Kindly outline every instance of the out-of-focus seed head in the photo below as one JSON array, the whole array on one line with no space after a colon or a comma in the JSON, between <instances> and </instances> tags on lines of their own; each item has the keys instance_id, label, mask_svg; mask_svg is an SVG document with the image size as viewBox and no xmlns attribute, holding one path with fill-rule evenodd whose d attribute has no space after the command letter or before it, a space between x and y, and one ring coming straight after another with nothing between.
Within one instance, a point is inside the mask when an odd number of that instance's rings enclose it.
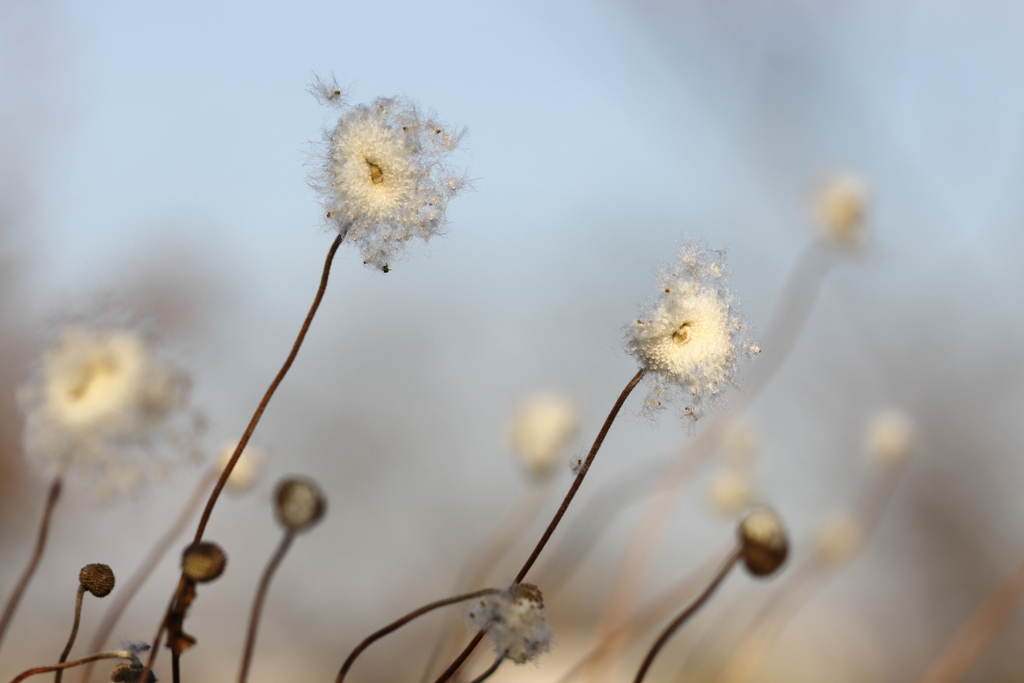
<instances>
[{"instance_id":1,"label":"out-of-focus seed head","mask_svg":"<svg viewBox=\"0 0 1024 683\"><path fill-rule=\"evenodd\" d=\"M275 506L278 520L287 529L292 532L304 531L312 527L322 518L326 511L326 500L319 488L313 481L303 478L291 477L283 480L278 484L275 496Z\"/></svg>"},{"instance_id":2,"label":"out-of-focus seed head","mask_svg":"<svg viewBox=\"0 0 1024 683\"><path fill-rule=\"evenodd\" d=\"M215 543L204 541L192 544L185 549L182 559L182 569L187 578L197 583L203 583L215 580L223 573L226 565L226 556L222 549Z\"/></svg>"},{"instance_id":3,"label":"out-of-focus seed head","mask_svg":"<svg viewBox=\"0 0 1024 683\"><path fill-rule=\"evenodd\" d=\"M89 564L82 568L79 575L79 583L89 592L96 597L101 598L109 594L113 589L115 585L115 577L110 567L105 564Z\"/></svg>"},{"instance_id":4,"label":"out-of-focus seed head","mask_svg":"<svg viewBox=\"0 0 1024 683\"><path fill-rule=\"evenodd\" d=\"M538 479L548 476L555 470L555 466L562 462L565 448L577 433L580 423L579 411L575 402L566 397L550 393L542 393L532 397L520 404L508 427L508 438L520 460L532 476Z\"/></svg>"},{"instance_id":5,"label":"out-of-focus seed head","mask_svg":"<svg viewBox=\"0 0 1024 683\"><path fill-rule=\"evenodd\" d=\"M750 573L756 576L768 576L776 572L786 559L789 547L787 534L781 519L774 510L766 506L757 506L746 515L738 527L738 536L742 546L742 556L746 567Z\"/></svg>"}]
</instances>

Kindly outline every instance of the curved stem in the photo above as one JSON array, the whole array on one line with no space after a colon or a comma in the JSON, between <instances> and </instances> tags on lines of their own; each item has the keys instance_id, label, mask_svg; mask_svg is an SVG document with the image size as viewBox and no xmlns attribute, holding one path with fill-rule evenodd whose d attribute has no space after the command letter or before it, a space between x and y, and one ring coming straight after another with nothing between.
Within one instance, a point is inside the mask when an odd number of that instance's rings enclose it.
<instances>
[{"instance_id":1,"label":"curved stem","mask_svg":"<svg viewBox=\"0 0 1024 683\"><path fill-rule=\"evenodd\" d=\"M75 641L79 627L83 599L86 588L80 584L77 591L73 626L67 643L58 661L59 665L65 663ZM63 669L58 669L55 675L54 683L61 683L63 675Z\"/></svg>"},{"instance_id":2,"label":"curved stem","mask_svg":"<svg viewBox=\"0 0 1024 683\"><path fill-rule=\"evenodd\" d=\"M488 629L484 628L479 631L447 669L436 679L435 683L444 683L450 679L458 670L470 655L485 635Z\"/></svg>"},{"instance_id":3,"label":"curved stem","mask_svg":"<svg viewBox=\"0 0 1024 683\"><path fill-rule=\"evenodd\" d=\"M151 648L146 663L137 680L141 682L148 680L149 675L152 671L155 660L160 649L160 642L167 627L168 620L185 585L185 579L183 575L179 580L179 583L174 592L162 619L157 632L153 639Z\"/></svg>"},{"instance_id":4,"label":"curved stem","mask_svg":"<svg viewBox=\"0 0 1024 683\"><path fill-rule=\"evenodd\" d=\"M519 584L530 570L551 537L555 529L565 514L597 454L611 426L629 395L639 383L645 374L645 369L640 369L621 392L603 424L586 458L582 464L566 496L537 544L514 580L513 585ZM445 683L469 656L483 637L485 629L479 632L458 657L434 683Z\"/></svg>"},{"instance_id":5,"label":"curved stem","mask_svg":"<svg viewBox=\"0 0 1024 683\"><path fill-rule=\"evenodd\" d=\"M247 638L238 679L239 683L245 683L250 666L260 617L268 588L273 576L294 539L295 535L293 531L287 530L281 540L277 549L266 567L260 581L254 601L250 617Z\"/></svg>"},{"instance_id":6,"label":"curved stem","mask_svg":"<svg viewBox=\"0 0 1024 683\"><path fill-rule=\"evenodd\" d=\"M513 584L520 583L533 565L544 548L577 492L608 432L626 399L644 376L646 370L640 369L622 391L612 408L596 438L588 454L561 505L531 554L515 578Z\"/></svg>"},{"instance_id":7,"label":"curved stem","mask_svg":"<svg viewBox=\"0 0 1024 683\"><path fill-rule=\"evenodd\" d=\"M444 599L430 603L411 612L365 638L350 654L341 666L334 683L342 683L348 671L361 652L374 642L398 629L417 618L436 609L479 597L501 593L499 589L489 588Z\"/></svg>"},{"instance_id":8,"label":"curved stem","mask_svg":"<svg viewBox=\"0 0 1024 683\"><path fill-rule=\"evenodd\" d=\"M97 651L103 647L128 605L184 530L190 519L209 488L219 475L219 468L213 467L204 474L190 498L173 524L152 548L143 562L122 588L106 612L91 641L88 650ZM90 663L84 667L78 683L87 683L95 664Z\"/></svg>"},{"instance_id":9,"label":"curved stem","mask_svg":"<svg viewBox=\"0 0 1024 683\"><path fill-rule=\"evenodd\" d=\"M125 651L116 651L98 653L75 661L55 665L30 669L23 672L10 681L10 683L17 683L29 677L40 674L63 670L84 664L104 659L120 659L131 660L132 653Z\"/></svg>"},{"instance_id":10,"label":"curved stem","mask_svg":"<svg viewBox=\"0 0 1024 683\"><path fill-rule=\"evenodd\" d=\"M339 234L331 244L323 268L320 283L312 304L289 353L285 361L262 398L228 462L224 467L211 493L201 516L194 538L194 542L201 541L215 505L223 489L272 397L290 369L304 340L325 293L333 259L344 238L344 234ZM184 575L182 575L170 605L158 629L153 648L140 679L144 680L151 669L159 647L159 641L167 626L167 620L179 596L184 589L185 583ZM173 668L177 674L177 666Z\"/></svg>"},{"instance_id":11,"label":"curved stem","mask_svg":"<svg viewBox=\"0 0 1024 683\"><path fill-rule=\"evenodd\" d=\"M36 545L29 562L20 578L18 583L9 598L0 621L0 644L2 644L3 638L24 593L36 569L44 551L53 510L59 498L62 488L63 477L57 476L51 484L48 493L42 520L38 533Z\"/></svg>"},{"instance_id":12,"label":"curved stem","mask_svg":"<svg viewBox=\"0 0 1024 683\"><path fill-rule=\"evenodd\" d=\"M721 583L732 568L742 556L742 547L738 546L717 571L702 593L675 619L669 624L656 641L648 653L636 675L633 683L641 683L646 673L656 656L678 628L706 602Z\"/></svg>"},{"instance_id":13,"label":"curved stem","mask_svg":"<svg viewBox=\"0 0 1024 683\"><path fill-rule=\"evenodd\" d=\"M210 496L199 522L193 542L201 541L213 509L228 479L272 397L289 370L297 355L325 293L333 259L343 239L343 235L338 235L332 243L325 261L319 286L313 302L290 352L281 368L269 386L238 443L232 456L224 468Z\"/></svg>"},{"instance_id":14,"label":"curved stem","mask_svg":"<svg viewBox=\"0 0 1024 683\"><path fill-rule=\"evenodd\" d=\"M495 673L498 668L505 658L504 654L497 657L492 665L480 675L470 683L481 683Z\"/></svg>"},{"instance_id":15,"label":"curved stem","mask_svg":"<svg viewBox=\"0 0 1024 683\"><path fill-rule=\"evenodd\" d=\"M499 523L484 550L467 565L456 584L456 590L463 591L473 586L485 585L493 569L519 542L533 524L547 499L552 488L554 477L549 476L542 480L532 480L512 508ZM449 652L448 628L439 629L438 637L418 683L429 683L433 669L439 659L446 659L454 654ZM449 621L451 626L458 619L458 615L450 615Z\"/></svg>"}]
</instances>

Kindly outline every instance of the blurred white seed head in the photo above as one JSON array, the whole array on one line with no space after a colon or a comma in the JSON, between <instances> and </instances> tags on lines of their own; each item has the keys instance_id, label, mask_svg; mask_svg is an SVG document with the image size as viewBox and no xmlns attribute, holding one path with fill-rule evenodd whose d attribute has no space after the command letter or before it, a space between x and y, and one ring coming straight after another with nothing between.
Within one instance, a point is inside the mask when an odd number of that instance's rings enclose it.
<instances>
[{"instance_id":1,"label":"blurred white seed head","mask_svg":"<svg viewBox=\"0 0 1024 683\"><path fill-rule=\"evenodd\" d=\"M542 393L531 397L520 404L508 425L508 439L519 459L533 477L542 478L550 474L563 460L566 448L580 428L580 416L576 403L569 398L551 393Z\"/></svg>"},{"instance_id":2,"label":"blurred white seed head","mask_svg":"<svg viewBox=\"0 0 1024 683\"><path fill-rule=\"evenodd\" d=\"M321 102L337 107L342 112L332 130L326 132L320 167L310 182L320 192L329 223L360 249L365 263L385 271L404 254L408 241L414 238L428 239L446 226L446 203L467 185L466 177L449 166L449 157L459 146L464 130L451 128L420 111L415 104L405 98L379 98L370 104L348 105L344 91L333 81L317 79L310 88Z\"/></svg>"},{"instance_id":3,"label":"blurred white seed head","mask_svg":"<svg viewBox=\"0 0 1024 683\"><path fill-rule=\"evenodd\" d=\"M259 479L262 474L267 458L267 452L249 442L243 450L239 459L225 483L225 490L234 495L240 495L250 490ZM217 466L221 473L231 458L238 444L238 440L224 443L219 453Z\"/></svg>"},{"instance_id":4,"label":"blurred white seed head","mask_svg":"<svg viewBox=\"0 0 1024 683\"><path fill-rule=\"evenodd\" d=\"M482 597L470 603L468 615L473 624L479 628L488 628L488 635L494 645L496 655L502 655L518 664L534 660L551 648L552 632L546 621L544 604L541 592L534 584L521 583L499 593Z\"/></svg>"},{"instance_id":5,"label":"blurred white seed head","mask_svg":"<svg viewBox=\"0 0 1024 683\"><path fill-rule=\"evenodd\" d=\"M875 462L883 466L893 466L901 463L907 459L911 453L915 444L916 430L912 419L903 412L896 410L890 410L877 415L869 422L866 433L864 447L867 454Z\"/></svg>"},{"instance_id":6,"label":"blurred white seed head","mask_svg":"<svg viewBox=\"0 0 1024 683\"><path fill-rule=\"evenodd\" d=\"M625 329L626 349L647 372L647 379L651 388L646 400L647 410L652 411L660 407L664 399L677 397L684 403L683 414L697 419L702 413L703 405L718 398L724 389L735 381L735 368L738 357L755 353L745 320L736 310L736 302L726 284L724 252L707 250L692 241L684 245L679 259L664 270L659 276L661 293L657 302L643 309L640 318Z\"/></svg>"},{"instance_id":7,"label":"blurred white seed head","mask_svg":"<svg viewBox=\"0 0 1024 683\"><path fill-rule=\"evenodd\" d=\"M787 533L780 517L772 508L765 506L757 506L748 513L741 522L737 531L742 548L742 557L749 572L756 576L767 576L775 573L787 558L789 545Z\"/></svg>"},{"instance_id":8,"label":"blurred white seed head","mask_svg":"<svg viewBox=\"0 0 1024 683\"><path fill-rule=\"evenodd\" d=\"M841 246L858 247L863 243L865 236L868 198L867 187L862 179L852 174L839 174L831 177L821 184L815 194L813 206L814 223L822 237Z\"/></svg>"},{"instance_id":9,"label":"blurred white seed head","mask_svg":"<svg viewBox=\"0 0 1024 683\"><path fill-rule=\"evenodd\" d=\"M708 489L707 498L712 510L724 518L732 519L740 512L748 508L758 501L759 497L749 472L746 468L734 467L727 467L721 469L712 479Z\"/></svg>"},{"instance_id":10,"label":"blurred white seed head","mask_svg":"<svg viewBox=\"0 0 1024 683\"><path fill-rule=\"evenodd\" d=\"M277 487L275 497L275 507L278 520L285 528L292 532L299 532L307 530L316 524L322 518L326 511L326 499L314 481L304 478L292 477L282 480Z\"/></svg>"},{"instance_id":11,"label":"blurred white seed head","mask_svg":"<svg viewBox=\"0 0 1024 683\"><path fill-rule=\"evenodd\" d=\"M37 374L18 390L19 403L26 416L24 443L27 455L43 467L49 476L77 475L91 479L101 493L131 490L144 475L159 477L181 452L192 452L192 439L203 424L199 415L186 409L191 381L184 371L160 353L153 339L136 327L113 327L75 323L60 328L56 341L44 352Z\"/></svg>"},{"instance_id":12,"label":"blurred white seed head","mask_svg":"<svg viewBox=\"0 0 1024 683\"><path fill-rule=\"evenodd\" d=\"M834 514L825 520L817 532L815 540L817 557L822 561L829 564L838 564L852 557L862 546L865 540L865 532L860 522L848 513Z\"/></svg>"}]
</instances>

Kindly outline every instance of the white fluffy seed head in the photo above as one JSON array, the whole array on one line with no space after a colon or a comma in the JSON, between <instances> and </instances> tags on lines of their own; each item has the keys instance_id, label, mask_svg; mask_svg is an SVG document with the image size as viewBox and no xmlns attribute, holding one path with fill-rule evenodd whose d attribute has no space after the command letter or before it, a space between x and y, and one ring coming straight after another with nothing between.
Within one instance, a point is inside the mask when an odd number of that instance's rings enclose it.
<instances>
[{"instance_id":1,"label":"white fluffy seed head","mask_svg":"<svg viewBox=\"0 0 1024 683\"><path fill-rule=\"evenodd\" d=\"M493 643L496 654L502 655L518 664L534 660L551 648L552 632L546 621L543 598L539 589L532 584L522 583L496 594L482 597L470 603L468 615L473 624L479 628L488 628L488 635Z\"/></svg>"},{"instance_id":2,"label":"white fluffy seed head","mask_svg":"<svg viewBox=\"0 0 1024 683\"><path fill-rule=\"evenodd\" d=\"M412 238L428 239L442 230L446 223L447 202L466 185L466 178L448 165L448 158L458 147L463 133L422 114L412 102L402 98L380 98L367 105L346 106L343 92L334 85L314 84L313 91L320 100L339 107L343 112L332 130L326 133L322 165L310 181L321 194L328 220L346 239L358 246L367 264L387 272L391 264L403 256L407 244ZM341 93L333 100L329 99L334 92Z\"/></svg>"},{"instance_id":3,"label":"white fluffy seed head","mask_svg":"<svg viewBox=\"0 0 1024 683\"><path fill-rule=\"evenodd\" d=\"M872 460L882 466L893 466L904 462L910 455L914 446L916 435L916 431L913 420L903 412L896 410L890 410L877 415L869 422L865 436L864 450Z\"/></svg>"},{"instance_id":4,"label":"white fluffy seed head","mask_svg":"<svg viewBox=\"0 0 1024 683\"><path fill-rule=\"evenodd\" d=\"M323 516L326 511L326 500L319 488L313 481L303 478L292 477L282 480L278 485L275 496L275 507L278 520L289 531L298 532L307 530L316 524Z\"/></svg>"},{"instance_id":5,"label":"white fluffy seed head","mask_svg":"<svg viewBox=\"0 0 1024 683\"><path fill-rule=\"evenodd\" d=\"M813 213L814 223L822 237L836 244L846 247L857 247L864 243L868 200L868 190L863 180L855 175L847 173L833 176L821 184L814 197Z\"/></svg>"},{"instance_id":6,"label":"white fluffy seed head","mask_svg":"<svg viewBox=\"0 0 1024 683\"><path fill-rule=\"evenodd\" d=\"M249 443L243 450L239 459L225 483L225 490L234 495L240 495L250 490L260 478L267 459L266 451ZM238 445L238 441L232 441L224 444L219 453L217 466L222 471L230 460Z\"/></svg>"},{"instance_id":7,"label":"white fluffy seed head","mask_svg":"<svg viewBox=\"0 0 1024 683\"><path fill-rule=\"evenodd\" d=\"M737 532L741 543L744 563L750 573L760 577L774 574L784 562L788 554L788 537L780 516L771 508L766 506L757 506L748 513L740 523Z\"/></svg>"},{"instance_id":8,"label":"white fluffy seed head","mask_svg":"<svg viewBox=\"0 0 1024 683\"><path fill-rule=\"evenodd\" d=\"M566 397L550 393L542 393L534 396L521 403L508 425L508 439L520 460L534 478L543 478L550 474L563 459L566 447L579 430L580 416L575 402Z\"/></svg>"},{"instance_id":9,"label":"white fluffy seed head","mask_svg":"<svg viewBox=\"0 0 1024 683\"><path fill-rule=\"evenodd\" d=\"M625 329L626 351L634 356L646 371L651 390L645 402L649 410L658 409L665 398L676 396L684 402L684 415L697 419L702 413L703 405L718 398L724 389L735 381L735 366L739 356L752 354L757 346L750 341L746 322L736 309L736 302L726 286L724 253L707 249L693 242L687 242L679 259L660 275L660 295L657 302L643 310L641 317Z\"/></svg>"},{"instance_id":10,"label":"white fluffy seed head","mask_svg":"<svg viewBox=\"0 0 1024 683\"><path fill-rule=\"evenodd\" d=\"M200 417L186 409L191 380L176 364L161 356L150 337L137 328L74 323L60 329L55 343L44 353L38 374L18 390L19 403L26 415L25 452L44 467L49 476L80 475L95 481L98 492L107 493L119 490L131 490L143 475L158 476L167 468L164 450L174 457L192 449L191 441L202 424Z\"/></svg>"}]
</instances>

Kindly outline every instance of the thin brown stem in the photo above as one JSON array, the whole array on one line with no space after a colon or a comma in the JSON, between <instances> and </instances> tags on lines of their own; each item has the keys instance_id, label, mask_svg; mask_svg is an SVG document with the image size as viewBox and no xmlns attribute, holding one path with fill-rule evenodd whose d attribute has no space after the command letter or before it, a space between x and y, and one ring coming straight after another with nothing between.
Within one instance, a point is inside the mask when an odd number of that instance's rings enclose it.
<instances>
[{"instance_id":1,"label":"thin brown stem","mask_svg":"<svg viewBox=\"0 0 1024 683\"><path fill-rule=\"evenodd\" d=\"M333 259L343 239L343 235L339 235L334 240L328 252L324 265L319 286L313 302L287 358L265 393L236 447L232 456L225 466L210 496L199 522L194 539L195 543L201 541L214 507L227 481L272 397L288 372L297 355L325 293Z\"/></svg>"},{"instance_id":2,"label":"thin brown stem","mask_svg":"<svg viewBox=\"0 0 1024 683\"><path fill-rule=\"evenodd\" d=\"M742 546L738 546L717 571L709 583L698 597L677 617L667 626L649 651L635 677L634 683L641 683L659 651L668 641L677 629L701 607L705 604L733 567L741 559L743 552Z\"/></svg>"},{"instance_id":3,"label":"thin brown stem","mask_svg":"<svg viewBox=\"0 0 1024 683\"><path fill-rule=\"evenodd\" d=\"M285 361L263 396L236 447L231 457L224 467L211 493L201 516L194 538L194 542L201 541L215 505L225 485L261 418L269 402L291 367L300 349L325 293L333 259L345 236L339 234L330 246L323 268L320 283L312 304L289 353ZM182 575L170 605L159 627L152 651L139 680L144 680L151 669L159 647L159 641L167 626L167 620L185 586L184 574ZM177 656L175 652L174 663L175 683L179 683L178 678Z\"/></svg>"},{"instance_id":4,"label":"thin brown stem","mask_svg":"<svg viewBox=\"0 0 1024 683\"><path fill-rule=\"evenodd\" d=\"M160 642L167 627L169 618L185 585L185 578L182 576L161 621L157 632L153 639L151 648L145 666L136 680L141 682L147 681L160 648Z\"/></svg>"},{"instance_id":5,"label":"thin brown stem","mask_svg":"<svg viewBox=\"0 0 1024 683\"><path fill-rule=\"evenodd\" d=\"M436 680L434 683L444 683L450 679L458 670L470 655L483 638L487 631L485 627L479 631L463 650L460 654Z\"/></svg>"},{"instance_id":6,"label":"thin brown stem","mask_svg":"<svg viewBox=\"0 0 1024 683\"><path fill-rule=\"evenodd\" d=\"M104 646L128 605L184 530L195 511L201 503L209 488L219 475L219 468L213 467L203 475L188 501L173 524L152 548L143 562L122 588L106 612L91 641L88 650L97 652ZM78 683L87 683L95 664L91 662L83 668Z\"/></svg>"},{"instance_id":7,"label":"thin brown stem","mask_svg":"<svg viewBox=\"0 0 1024 683\"><path fill-rule=\"evenodd\" d=\"M502 654L497 657L492 665L480 675L471 681L471 683L481 683L494 674L506 657Z\"/></svg>"},{"instance_id":8,"label":"thin brown stem","mask_svg":"<svg viewBox=\"0 0 1024 683\"><path fill-rule=\"evenodd\" d=\"M59 665L65 663L75 641L79 628L81 612L84 594L86 590L85 586L80 584L77 591L76 598L73 626L67 643L58 661ZM63 675L63 669L59 669L55 674L54 683L61 683Z\"/></svg>"},{"instance_id":9,"label":"thin brown stem","mask_svg":"<svg viewBox=\"0 0 1024 683\"><path fill-rule=\"evenodd\" d=\"M3 638L24 593L36 569L44 551L53 510L59 498L62 488L62 477L57 476L51 484L48 493L42 520L38 533L36 545L29 562L20 578L18 583L9 598L0 621L0 644L2 644Z\"/></svg>"},{"instance_id":10,"label":"thin brown stem","mask_svg":"<svg viewBox=\"0 0 1024 683\"><path fill-rule=\"evenodd\" d=\"M554 532L580 487L596 456L611 426L629 395L641 381L646 371L642 368L633 377L621 392L603 424L586 458L581 465L574 480L560 506L537 544L514 580L513 585L519 584L532 567ZM482 638L486 629L479 632L458 657L434 683L445 683L470 655Z\"/></svg>"},{"instance_id":11,"label":"thin brown stem","mask_svg":"<svg viewBox=\"0 0 1024 683\"><path fill-rule=\"evenodd\" d=\"M265 569L258 587L250 616L247 638L238 679L239 683L245 683L250 667L260 617L267 592L273 576L294 539L295 535L293 531L289 530L284 534L278 547Z\"/></svg>"},{"instance_id":12,"label":"thin brown stem","mask_svg":"<svg viewBox=\"0 0 1024 683\"><path fill-rule=\"evenodd\" d=\"M479 597L501 593L499 589L490 588L460 595L432 602L409 613L367 637L352 651L341 667L334 683L342 683L348 671L361 652L374 642L398 629L419 617L436 609Z\"/></svg>"},{"instance_id":13,"label":"thin brown stem","mask_svg":"<svg viewBox=\"0 0 1024 683\"><path fill-rule=\"evenodd\" d=\"M115 652L105 652L99 653L74 661L55 665L30 669L23 672L10 681L10 683L19 683L23 680L32 676L66 669L82 665L87 663L105 659L131 659L132 655L126 651L117 651Z\"/></svg>"},{"instance_id":14,"label":"thin brown stem","mask_svg":"<svg viewBox=\"0 0 1024 683\"><path fill-rule=\"evenodd\" d=\"M514 584L520 583L532 567L567 510L588 471L610 428L625 401L644 376L646 370L640 369L622 391L612 408L596 438L585 460L581 466L565 498L533 551L515 578Z\"/></svg>"}]
</instances>

